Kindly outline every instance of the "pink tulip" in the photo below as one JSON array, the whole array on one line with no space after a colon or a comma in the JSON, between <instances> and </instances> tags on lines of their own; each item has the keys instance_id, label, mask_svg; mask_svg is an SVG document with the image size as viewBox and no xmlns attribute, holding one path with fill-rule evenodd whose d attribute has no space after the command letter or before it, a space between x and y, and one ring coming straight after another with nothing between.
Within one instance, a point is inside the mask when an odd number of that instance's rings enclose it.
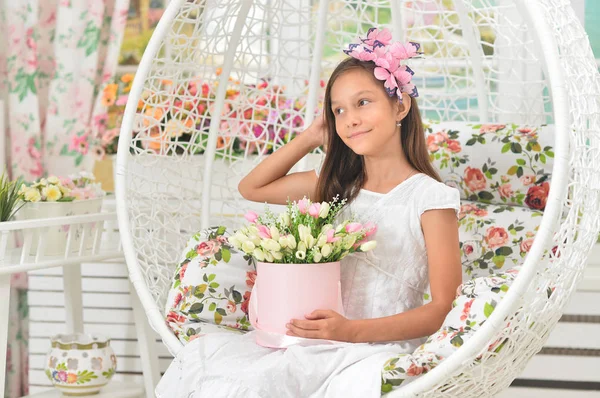
<instances>
[{"instance_id":1,"label":"pink tulip","mask_svg":"<svg viewBox=\"0 0 600 398\"><path fill-rule=\"evenodd\" d=\"M335 231L332 229L331 229L327 231L327 238L326 243L332 243L337 241L341 239L338 237L334 237Z\"/></svg>"},{"instance_id":2,"label":"pink tulip","mask_svg":"<svg viewBox=\"0 0 600 398\"><path fill-rule=\"evenodd\" d=\"M259 225L258 228L258 232L260 237L265 239L269 239L271 238L271 234L269 228L263 225Z\"/></svg>"},{"instance_id":3,"label":"pink tulip","mask_svg":"<svg viewBox=\"0 0 600 398\"><path fill-rule=\"evenodd\" d=\"M359 231L364 228L363 227L362 224L356 222L352 223L347 224L345 228L347 233L354 233Z\"/></svg>"},{"instance_id":4,"label":"pink tulip","mask_svg":"<svg viewBox=\"0 0 600 398\"><path fill-rule=\"evenodd\" d=\"M244 216L247 221L254 224L257 220L258 218L258 214L252 211L248 211Z\"/></svg>"},{"instance_id":5,"label":"pink tulip","mask_svg":"<svg viewBox=\"0 0 600 398\"><path fill-rule=\"evenodd\" d=\"M365 237L369 237L377 232L377 226L374 224L370 222L367 222L364 227L366 230Z\"/></svg>"},{"instance_id":6,"label":"pink tulip","mask_svg":"<svg viewBox=\"0 0 600 398\"><path fill-rule=\"evenodd\" d=\"M308 199L304 198L298 202L298 209L301 214L306 214L308 210L308 203L309 203Z\"/></svg>"},{"instance_id":7,"label":"pink tulip","mask_svg":"<svg viewBox=\"0 0 600 398\"><path fill-rule=\"evenodd\" d=\"M317 218L319 217L320 207L321 207L320 203L313 203L310 207L308 211L308 212L312 217Z\"/></svg>"}]
</instances>

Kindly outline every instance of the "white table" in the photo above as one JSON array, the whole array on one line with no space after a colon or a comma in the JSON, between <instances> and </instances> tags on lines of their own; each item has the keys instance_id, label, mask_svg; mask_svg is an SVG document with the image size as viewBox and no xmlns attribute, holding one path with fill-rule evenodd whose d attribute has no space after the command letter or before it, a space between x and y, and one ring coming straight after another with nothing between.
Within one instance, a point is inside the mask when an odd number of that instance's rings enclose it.
<instances>
[{"instance_id":1,"label":"white table","mask_svg":"<svg viewBox=\"0 0 600 398\"><path fill-rule=\"evenodd\" d=\"M83 317L81 267L82 263L99 262L108 260L123 259L115 212L103 212L94 214L30 220L4 222L0 225L0 391L4 391L5 381L6 356L11 274L55 267L63 267L66 320L66 332L83 333ZM50 257L43 255L45 244L49 231L63 225L75 226L80 225L99 225L105 226L101 241L97 238L91 249L84 249L83 244L75 251L70 250L71 235L70 232L64 255ZM154 397L153 390L159 379L158 358L153 347L154 338L134 288L130 286L134 314L139 344L145 348L141 350L141 356L145 388L148 398ZM114 382L106 386L106 392L93 397L137 397L144 393L144 387L133 383ZM17 230L25 236L23 246L15 248L10 243L11 238ZM33 231L39 231L38 249L31 252ZM45 394L59 394L57 395L32 395L44 397L62 396L54 389Z\"/></svg>"},{"instance_id":2,"label":"white table","mask_svg":"<svg viewBox=\"0 0 600 398\"><path fill-rule=\"evenodd\" d=\"M88 395L89 397L100 398L137 398L142 397L144 393L144 388L134 383L127 383L114 381L109 383L108 385L101 389L98 394ZM48 390L24 397L22 398L64 398L65 396L58 390L53 388Z\"/></svg>"}]
</instances>

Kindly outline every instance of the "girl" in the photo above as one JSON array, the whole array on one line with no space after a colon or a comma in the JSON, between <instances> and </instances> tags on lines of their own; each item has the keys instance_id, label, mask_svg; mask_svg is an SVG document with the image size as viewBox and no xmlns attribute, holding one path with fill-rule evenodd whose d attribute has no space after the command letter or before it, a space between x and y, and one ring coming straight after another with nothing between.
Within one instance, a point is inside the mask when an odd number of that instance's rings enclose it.
<instances>
[{"instance_id":1,"label":"girl","mask_svg":"<svg viewBox=\"0 0 600 398\"><path fill-rule=\"evenodd\" d=\"M342 262L342 295L345 316L331 310L318 310L302 319L291 320L287 326L289 335L313 339L337 340L340 344L300 344L281 351L255 345L253 335L210 334L190 342L173 362L157 388L158 397L301 397L348 396L367 397L380 395L380 373L386 360L399 353L410 353L421 343L420 339L437 331L449 310L461 277L457 216L460 207L458 191L443 184L430 163L420 116L415 99L418 91L410 82L412 71L400 62L417 54L418 44L392 43L388 30L371 29L366 39L345 51L350 57L341 62L333 72L326 88L323 118L319 117L306 131L263 161L240 182L238 191L248 200L281 204L307 196L319 201L330 200L337 195L349 201L340 218L355 214L361 223L374 222L378 225L377 247L374 251L346 257ZM321 169L289 174L290 168L306 154L325 143L327 153ZM423 294L429 284L433 301L423 305Z\"/></svg>"}]
</instances>

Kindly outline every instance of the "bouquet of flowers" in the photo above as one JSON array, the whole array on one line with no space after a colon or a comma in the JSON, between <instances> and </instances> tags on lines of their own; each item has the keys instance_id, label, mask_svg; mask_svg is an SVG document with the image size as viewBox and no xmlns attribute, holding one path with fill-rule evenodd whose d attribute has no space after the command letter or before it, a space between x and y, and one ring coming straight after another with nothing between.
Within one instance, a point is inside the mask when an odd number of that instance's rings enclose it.
<instances>
[{"instance_id":1,"label":"bouquet of flowers","mask_svg":"<svg viewBox=\"0 0 600 398\"><path fill-rule=\"evenodd\" d=\"M74 200L94 199L105 195L100 187L100 183L95 183L95 178L93 174L82 171L77 174L66 177L51 176L47 178L42 178L28 185L24 184L20 187L19 194L20 198L25 202L70 202Z\"/></svg>"},{"instance_id":2,"label":"bouquet of flowers","mask_svg":"<svg viewBox=\"0 0 600 398\"><path fill-rule=\"evenodd\" d=\"M376 226L369 224L363 225L351 219L334 224L337 216L346 203L345 199L340 201L337 197L330 202L314 203L305 197L297 202L288 202L287 210L276 217L271 211L267 210L264 216L259 216L253 212L249 212L244 216L251 224L238 230L229 240L232 246L261 262L296 264L307 264L337 262L350 253L370 251L376 247L376 241L368 239L376 232Z\"/></svg>"}]
</instances>

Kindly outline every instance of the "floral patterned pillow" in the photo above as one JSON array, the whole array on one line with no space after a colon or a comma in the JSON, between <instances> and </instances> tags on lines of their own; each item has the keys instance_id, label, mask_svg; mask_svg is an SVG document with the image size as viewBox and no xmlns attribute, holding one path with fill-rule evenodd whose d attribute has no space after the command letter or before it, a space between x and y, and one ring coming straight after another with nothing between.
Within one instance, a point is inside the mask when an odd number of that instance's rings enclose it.
<instances>
[{"instance_id":1,"label":"floral patterned pillow","mask_svg":"<svg viewBox=\"0 0 600 398\"><path fill-rule=\"evenodd\" d=\"M441 328L434 334L430 336L424 344L417 348L413 354L401 354L389 359L384 365L381 375L382 379L381 394L392 391L396 387L405 384L426 373L435 367L459 348L480 328L493 312L500 300L506 295L510 286L519 273L518 267L493 276L476 278L465 283L458 288L457 297L453 303L453 308L446 317ZM501 351L503 340L498 340L489 345L488 350L497 352Z\"/></svg>"},{"instance_id":2,"label":"floral patterned pillow","mask_svg":"<svg viewBox=\"0 0 600 398\"><path fill-rule=\"evenodd\" d=\"M536 210L544 210L549 190L551 173L553 163L554 125L546 125L535 127L510 124L477 124L465 122L455 122L431 123L425 122L426 139L430 158L445 183L459 189L462 199L489 204L521 206Z\"/></svg>"},{"instance_id":3,"label":"floral patterned pillow","mask_svg":"<svg viewBox=\"0 0 600 398\"><path fill-rule=\"evenodd\" d=\"M216 330L247 331L251 329L247 314L250 295L256 276L255 266L251 257L244 255L237 255L236 251L228 242L226 227L221 226L207 229L194 235L189 239L179 264L176 269L166 303L166 322L183 344L199 336Z\"/></svg>"},{"instance_id":4,"label":"floral patterned pillow","mask_svg":"<svg viewBox=\"0 0 600 398\"><path fill-rule=\"evenodd\" d=\"M467 280L496 273L522 264L532 245L542 219L543 212L515 206L485 204L477 202L462 201L459 216L459 234L461 257L463 269L463 280Z\"/></svg>"}]
</instances>

